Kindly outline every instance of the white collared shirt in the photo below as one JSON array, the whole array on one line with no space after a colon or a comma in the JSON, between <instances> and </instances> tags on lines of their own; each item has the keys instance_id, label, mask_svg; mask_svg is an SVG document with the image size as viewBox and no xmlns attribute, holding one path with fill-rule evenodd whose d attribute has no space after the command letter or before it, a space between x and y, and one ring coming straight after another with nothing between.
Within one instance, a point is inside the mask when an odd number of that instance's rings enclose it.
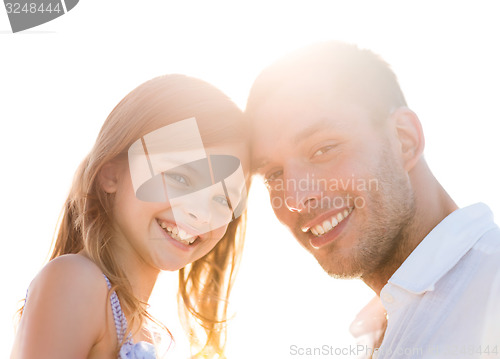
<instances>
[{"instance_id":1,"label":"white collared shirt","mask_svg":"<svg viewBox=\"0 0 500 359\"><path fill-rule=\"evenodd\" d=\"M387 313L387 329L380 349L374 353L373 358L500 358L500 230L493 220L493 215L486 205L479 203L453 212L432 230L410 255L384 286L380 294L380 300Z\"/></svg>"}]
</instances>

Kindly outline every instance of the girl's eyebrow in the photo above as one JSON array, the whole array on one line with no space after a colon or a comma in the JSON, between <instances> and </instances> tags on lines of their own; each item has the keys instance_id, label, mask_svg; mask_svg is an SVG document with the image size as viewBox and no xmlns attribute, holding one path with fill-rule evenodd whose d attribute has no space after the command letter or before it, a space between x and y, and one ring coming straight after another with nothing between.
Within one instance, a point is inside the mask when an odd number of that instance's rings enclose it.
<instances>
[{"instance_id":1,"label":"girl's eyebrow","mask_svg":"<svg viewBox=\"0 0 500 359\"><path fill-rule=\"evenodd\" d=\"M202 159L186 163L186 162L183 163L179 161L173 162L179 165L175 166L161 172L169 173L179 171L186 171L192 175L206 182L213 182L209 170L209 164L207 159Z\"/></svg>"}]
</instances>

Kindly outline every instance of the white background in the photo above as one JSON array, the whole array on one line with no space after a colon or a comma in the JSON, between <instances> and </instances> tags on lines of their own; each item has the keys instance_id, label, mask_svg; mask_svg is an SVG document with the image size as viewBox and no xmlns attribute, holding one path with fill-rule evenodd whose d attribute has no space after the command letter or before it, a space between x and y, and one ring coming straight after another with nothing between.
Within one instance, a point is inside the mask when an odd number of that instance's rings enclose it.
<instances>
[{"instance_id":1,"label":"white background","mask_svg":"<svg viewBox=\"0 0 500 359\"><path fill-rule=\"evenodd\" d=\"M315 41L333 39L348 41L374 50L389 62L398 76L409 105L420 116L426 136L425 156L436 176L461 207L483 200L499 215L500 211L498 156L500 152L499 134L500 65L500 8L495 1L261 1L239 1L82 0L75 8L61 18L22 33L12 34L5 11L0 6L0 240L0 343L0 358L8 357L13 339L13 315L32 278L44 264L58 216L77 165L90 149L105 118L122 97L139 84L161 74L177 72L199 77L218 86L244 108L247 94L253 80L262 68L287 51ZM263 186L255 183L251 197L250 220L246 248L231 303L234 316L229 328L228 355L232 358L297 358L290 354L290 345L308 347L326 344L343 348L351 344L348 327L352 318L373 294L359 281L339 281L328 277L315 262L276 221L271 213ZM186 358L187 342L178 324L175 300L175 273L166 273L159 281L151 299L151 311L170 328L176 339L176 346L168 352L167 358Z\"/></svg>"}]
</instances>

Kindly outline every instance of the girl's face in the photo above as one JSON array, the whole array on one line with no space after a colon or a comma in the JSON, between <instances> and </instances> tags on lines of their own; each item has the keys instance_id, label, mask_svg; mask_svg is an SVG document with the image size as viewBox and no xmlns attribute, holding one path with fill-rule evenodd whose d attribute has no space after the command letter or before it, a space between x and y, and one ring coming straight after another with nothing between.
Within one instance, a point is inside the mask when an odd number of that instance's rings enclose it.
<instances>
[{"instance_id":1,"label":"girl's face","mask_svg":"<svg viewBox=\"0 0 500 359\"><path fill-rule=\"evenodd\" d=\"M160 270L177 270L202 257L212 250L224 234L230 221L240 214L232 210L246 198L245 179L243 173L248 173L248 148L240 142L205 148L208 161L195 161L162 172L160 168L152 168L152 173L161 173L138 189L137 177L133 166L125 164L112 166L104 176L116 184L111 190L104 188L108 192L114 192L113 223L118 246L124 251L137 257L140 261ZM216 167L222 167L225 179L217 178ZM235 160L241 161L241 167L234 168ZM229 159L230 164L224 169L224 158ZM159 162L152 161L153 166ZM231 176L225 176L231 171Z\"/></svg>"}]
</instances>

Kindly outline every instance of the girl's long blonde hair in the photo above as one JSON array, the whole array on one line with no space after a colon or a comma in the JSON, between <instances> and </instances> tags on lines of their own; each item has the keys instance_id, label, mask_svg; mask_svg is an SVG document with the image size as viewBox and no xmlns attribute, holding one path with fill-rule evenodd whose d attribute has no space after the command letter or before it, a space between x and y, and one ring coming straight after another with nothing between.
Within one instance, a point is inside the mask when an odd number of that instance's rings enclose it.
<instances>
[{"instance_id":1,"label":"girl's long blonde hair","mask_svg":"<svg viewBox=\"0 0 500 359\"><path fill-rule=\"evenodd\" d=\"M111 225L113 196L103 191L99 183L98 174L103 165L113 160L126 159L128 147L141 136L165 125L195 116L205 146L229 142L239 143L246 142L246 126L241 110L222 92L206 82L181 75L167 75L152 79L133 90L116 106L105 121L93 148L77 169L62 215L50 259L66 254L77 253L84 248L91 258L111 281L129 321L129 328L142 326L146 319L153 320L147 311L146 304L134 297L130 284L113 256L110 245L113 240ZM179 288L178 295L179 309L184 326L188 333L193 352L199 357L224 358L228 299L243 246L246 212L237 219L230 223L224 236L210 253L179 271Z\"/></svg>"}]
</instances>

